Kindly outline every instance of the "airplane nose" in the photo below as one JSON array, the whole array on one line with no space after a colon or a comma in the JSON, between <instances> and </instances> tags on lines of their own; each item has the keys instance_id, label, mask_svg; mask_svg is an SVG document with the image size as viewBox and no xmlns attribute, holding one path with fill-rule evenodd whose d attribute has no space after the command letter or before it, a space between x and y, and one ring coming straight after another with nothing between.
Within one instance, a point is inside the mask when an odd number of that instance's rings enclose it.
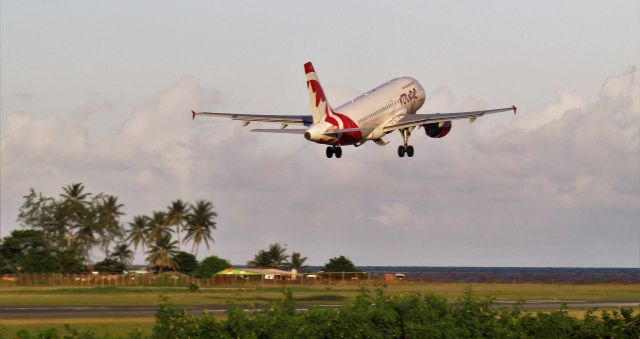
<instances>
[{"instance_id":1,"label":"airplane nose","mask_svg":"<svg viewBox=\"0 0 640 339\"><path fill-rule=\"evenodd\" d=\"M304 137L308 140L312 139L311 138L311 134L309 132L305 132L304 135Z\"/></svg>"}]
</instances>

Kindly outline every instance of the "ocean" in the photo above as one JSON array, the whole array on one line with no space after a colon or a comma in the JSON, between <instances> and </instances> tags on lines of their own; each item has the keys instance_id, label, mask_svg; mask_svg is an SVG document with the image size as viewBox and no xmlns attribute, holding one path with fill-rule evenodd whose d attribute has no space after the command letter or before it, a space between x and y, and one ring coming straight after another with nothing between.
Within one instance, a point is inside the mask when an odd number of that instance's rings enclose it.
<instances>
[{"instance_id":1,"label":"ocean","mask_svg":"<svg viewBox=\"0 0 640 339\"><path fill-rule=\"evenodd\" d=\"M640 268L594 268L572 267L455 267L411 266L358 266L359 269L375 277L385 274L404 274L405 280L464 282L506 282L510 283L523 282L546 283L609 283L636 284L640 283ZM315 272L321 270L321 266L309 266L306 271Z\"/></svg>"}]
</instances>

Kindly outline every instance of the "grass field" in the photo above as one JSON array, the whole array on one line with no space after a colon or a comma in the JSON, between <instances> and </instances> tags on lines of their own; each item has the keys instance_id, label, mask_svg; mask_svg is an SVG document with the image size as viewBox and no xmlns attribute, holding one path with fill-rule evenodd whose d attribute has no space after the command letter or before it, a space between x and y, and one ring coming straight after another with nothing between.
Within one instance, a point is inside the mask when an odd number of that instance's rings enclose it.
<instances>
[{"instance_id":1,"label":"grass field","mask_svg":"<svg viewBox=\"0 0 640 339\"><path fill-rule=\"evenodd\" d=\"M17 332L23 329L27 329L32 335L40 331L55 327L59 334L66 334L65 324L69 325L74 329L82 332L90 330L101 336L125 337L134 331L139 330L144 334L149 335L155 322L154 318L151 317L147 318L94 318L72 319L24 319L8 320L0 319L0 338L14 338Z\"/></svg>"},{"instance_id":2,"label":"grass field","mask_svg":"<svg viewBox=\"0 0 640 339\"><path fill-rule=\"evenodd\" d=\"M223 304L230 302L249 303L262 303L279 299L282 295L283 287L249 286L245 287L227 287L202 289L197 292L191 292L184 288L63 288L44 287L34 288L21 287L5 288L0 291L0 306L80 306L107 305L111 306L138 305L157 305L159 295L168 296L173 303L181 305L200 305ZM640 285L586 284L525 284L443 283L396 283L383 287L388 294L417 292L424 293L432 293L453 300L458 299L469 286L480 297L490 296L498 300L582 300L588 301L599 300L640 300ZM288 286L292 291L297 301L304 303L332 303L341 304L353 301L361 287L357 286L316 285L303 287L295 286Z\"/></svg>"}]
</instances>

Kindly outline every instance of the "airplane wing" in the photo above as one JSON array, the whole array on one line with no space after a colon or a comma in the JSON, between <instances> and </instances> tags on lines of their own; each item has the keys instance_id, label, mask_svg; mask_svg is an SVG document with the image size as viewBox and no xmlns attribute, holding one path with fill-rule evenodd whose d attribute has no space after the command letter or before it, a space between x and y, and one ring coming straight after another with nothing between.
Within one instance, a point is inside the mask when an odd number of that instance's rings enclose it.
<instances>
[{"instance_id":1,"label":"airplane wing","mask_svg":"<svg viewBox=\"0 0 640 339\"><path fill-rule=\"evenodd\" d=\"M221 118L227 118L227 119L243 121L245 125L252 122L278 123L284 125L301 125L308 126L312 124L313 120L311 115L266 115L248 114L226 113L202 112L196 112L192 111L192 120L197 116L203 116Z\"/></svg>"},{"instance_id":2,"label":"airplane wing","mask_svg":"<svg viewBox=\"0 0 640 339\"><path fill-rule=\"evenodd\" d=\"M280 129L253 129L249 131L254 132L275 133L286 134L304 134L306 131L306 129L286 129L282 128Z\"/></svg>"},{"instance_id":3,"label":"airplane wing","mask_svg":"<svg viewBox=\"0 0 640 339\"><path fill-rule=\"evenodd\" d=\"M389 124L384 127L383 131L385 132L427 124L467 118L472 122L477 118L486 114L490 114L508 111L513 111L515 115L517 109L516 106L511 106L513 107L488 110L453 113L413 114L407 114L399 115L397 119L391 120Z\"/></svg>"}]
</instances>

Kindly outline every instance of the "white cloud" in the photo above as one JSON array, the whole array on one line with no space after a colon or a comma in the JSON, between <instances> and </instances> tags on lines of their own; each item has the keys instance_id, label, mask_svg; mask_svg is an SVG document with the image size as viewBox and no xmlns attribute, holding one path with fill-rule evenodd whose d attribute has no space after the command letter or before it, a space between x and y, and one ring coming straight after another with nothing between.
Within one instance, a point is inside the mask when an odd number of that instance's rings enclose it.
<instances>
[{"instance_id":1,"label":"white cloud","mask_svg":"<svg viewBox=\"0 0 640 339\"><path fill-rule=\"evenodd\" d=\"M60 158L76 160L83 156L87 148L87 137L85 132L71 121L49 117L42 118L29 114L20 113L9 115L2 137L2 152L11 159L20 158L44 160L55 162Z\"/></svg>"},{"instance_id":2,"label":"white cloud","mask_svg":"<svg viewBox=\"0 0 640 339\"><path fill-rule=\"evenodd\" d=\"M527 112L521 112L521 117L517 120L516 125L518 127L527 130L531 130L539 128L547 124L558 121L565 114L573 111L584 112L587 105L587 102L576 93L561 89L561 90L556 91L556 100L553 102L546 105L540 109Z\"/></svg>"},{"instance_id":3,"label":"white cloud","mask_svg":"<svg viewBox=\"0 0 640 339\"><path fill-rule=\"evenodd\" d=\"M391 204L384 204L380 206L379 214L374 215L370 217L371 220L376 221L386 226L391 227L402 227L407 225L416 218L412 218L412 213L409 207L401 203L393 203Z\"/></svg>"}]
</instances>

